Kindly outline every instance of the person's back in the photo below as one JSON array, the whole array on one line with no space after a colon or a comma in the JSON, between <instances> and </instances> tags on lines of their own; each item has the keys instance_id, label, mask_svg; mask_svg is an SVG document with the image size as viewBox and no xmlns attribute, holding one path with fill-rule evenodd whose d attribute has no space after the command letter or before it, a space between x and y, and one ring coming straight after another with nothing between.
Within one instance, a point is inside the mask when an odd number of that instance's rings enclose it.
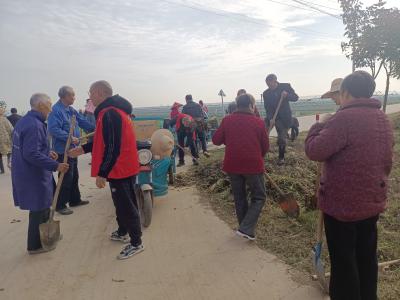
<instances>
[{"instance_id":1,"label":"person's back","mask_svg":"<svg viewBox=\"0 0 400 300\"><path fill-rule=\"evenodd\" d=\"M13 127L15 127L17 123L17 122L23 117L18 114L17 115L17 110L14 108L12 108L11 111L11 115L6 118L9 120Z\"/></svg>"},{"instance_id":2,"label":"person's back","mask_svg":"<svg viewBox=\"0 0 400 300\"><path fill-rule=\"evenodd\" d=\"M321 191L320 205L328 210L330 214L344 221L354 221L375 215L383 211L385 206L388 176L391 168L392 159L393 133L389 120L381 110L379 100L366 99L344 107L332 117L326 125L329 128L336 129L334 135L330 136L329 142L321 152L330 153L332 147L341 147L339 151L325 160ZM322 156L318 157L318 153L311 153L312 150L308 149L311 154L322 160Z\"/></svg>"},{"instance_id":3,"label":"person's back","mask_svg":"<svg viewBox=\"0 0 400 300\"><path fill-rule=\"evenodd\" d=\"M189 115L195 119L203 119L204 117L203 111L200 105L199 104L194 102L191 95L187 95L186 98L186 105L183 106L182 113Z\"/></svg>"},{"instance_id":4,"label":"person's back","mask_svg":"<svg viewBox=\"0 0 400 300\"><path fill-rule=\"evenodd\" d=\"M214 144L226 144L225 155L223 168L225 172L239 174L255 174L264 172L264 157L268 149L268 140L264 122L253 114L238 111L224 118L220 126L219 133L218 131L214 134L213 139Z\"/></svg>"}]
</instances>

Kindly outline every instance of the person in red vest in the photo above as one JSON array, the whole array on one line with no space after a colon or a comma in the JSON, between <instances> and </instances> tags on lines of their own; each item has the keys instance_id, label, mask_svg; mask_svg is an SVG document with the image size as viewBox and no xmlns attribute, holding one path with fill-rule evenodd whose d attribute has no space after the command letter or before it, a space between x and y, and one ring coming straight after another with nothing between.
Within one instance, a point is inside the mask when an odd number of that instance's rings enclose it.
<instances>
[{"instance_id":1,"label":"person in red vest","mask_svg":"<svg viewBox=\"0 0 400 300\"><path fill-rule=\"evenodd\" d=\"M113 95L112 87L107 81L97 81L91 85L89 93L91 99L96 107L94 114L96 119L96 131L94 137L93 142L71 150L68 154L73 157L86 153L92 152L92 165L91 176L96 178L96 184L98 188L104 188L108 180L116 210L118 229L110 235L112 240L130 244L125 246L117 257L119 259L126 259L144 250L141 238L142 235L140 218L134 187L136 176L139 172L139 165L135 134L133 130L133 125L130 117L132 113L132 106L127 100L118 95Z\"/></svg>"},{"instance_id":2,"label":"person in red vest","mask_svg":"<svg viewBox=\"0 0 400 300\"><path fill-rule=\"evenodd\" d=\"M180 113L179 108L183 106L183 105L177 102L174 102L173 106L171 107L170 118L172 120L176 119L178 117L179 113Z\"/></svg>"},{"instance_id":3,"label":"person in red vest","mask_svg":"<svg viewBox=\"0 0 400 300\"><path fill-rule=\"evenodd\" d=\"M196 131L195 133L196 125L195 120L190 115L179 113L175 120L173 120L173 124L175 124L176 132L177 132L179 148L178 152L179 156L179 162L177 168L185 165L184 155L185 156L184 150L185 144L185 138L191 152L192 160L194 165L199 165L197 160L199 157L198 152L196 146L194 142L196 139Z\"/></svg>"}]
</instances>

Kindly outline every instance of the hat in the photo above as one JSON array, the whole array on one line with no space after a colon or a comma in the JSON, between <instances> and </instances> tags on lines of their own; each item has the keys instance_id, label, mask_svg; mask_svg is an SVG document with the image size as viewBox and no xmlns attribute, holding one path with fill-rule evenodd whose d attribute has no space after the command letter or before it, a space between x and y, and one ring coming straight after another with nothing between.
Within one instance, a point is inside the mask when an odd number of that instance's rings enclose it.
<instances>
[{"instance_id":1,"label":"hat","mask_svg":"<svg viewBox=\"0 0 400 300\"><path fill-rule=\"evenodd\" d=\"M174 139L172 134L169 130L165 129L159 129L154 132L151 137L151 141L152 145L150 149L154 157L159 156L155 159L162 159L170 156L174 147Z\"/></svg>"},{"instance_id":2,"label":"hat","mask_svg":"<svg viewBox=\"0 0 400 300\"><path fill-rule=\"evenodd\" d=\"M174 103L171 108L171 109L178 108L182 106L184 106L178 102L174 102Z\"/></svg>"},{"instance_id":3,"label":"hat","mask_svg":"<svg viewBox=\"0 0 400 300\"><path fill-rule=\"evenodd\" d=\"M333 94L340 91L341 84L343 80L342 78L337 78L332 81L332 82L330 91L327 92L321 96L322 99L331 98Z\"/></svg>"}]
</instances>

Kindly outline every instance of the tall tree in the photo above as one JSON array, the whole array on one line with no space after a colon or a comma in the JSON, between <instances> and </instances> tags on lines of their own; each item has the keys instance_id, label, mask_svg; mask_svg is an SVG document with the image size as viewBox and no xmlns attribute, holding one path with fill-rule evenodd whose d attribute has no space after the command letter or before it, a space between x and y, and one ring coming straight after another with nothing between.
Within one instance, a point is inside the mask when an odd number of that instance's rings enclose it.
<instances>
[{"instance_id":1,"label":"tall tree","mask_svg":"<svg viewBox=\"0 0 400 300\"><path fill-rule=\"evenodd\" d=\"M353 60L353 71L356 68L370 68L372 75L377 78L381 70L385 70L386 80L385 96L383 103L383 110L386 110L391 78L400 78L400 11L396 8L385 8L386 2L381 0L377 3L364 9L360 0L339 0L341 6L343 10L343 21L346 30L344 35L348 38L347 42L342 43L342 49L346 56Z\"/></svg>"}]
</instances>

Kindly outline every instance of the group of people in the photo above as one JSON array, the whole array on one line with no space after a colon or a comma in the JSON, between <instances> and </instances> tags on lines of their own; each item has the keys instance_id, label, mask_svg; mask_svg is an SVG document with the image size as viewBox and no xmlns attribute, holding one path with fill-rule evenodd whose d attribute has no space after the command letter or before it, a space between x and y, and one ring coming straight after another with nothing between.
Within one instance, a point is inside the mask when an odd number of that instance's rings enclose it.
<instances>
[{"instance_id":1,"label":"group of people","mask_svg":"<svg viewBox=\"0 0 400 300\"><path fill-rule=\"evenodd\" d=\"M96 186L103 189L108 181L116 213L118 229L110 234L110 239L127 244L118 255L119 260L128 258L144 250L139 213L134 190L135 178L139 171L139 166L135 135L131 122L132 106L126 99L114 94L111 85L105 81L97 81L90 86L89 96L94 108L95 125L71 107L75 100L74 90L67 86L61 87L58 94L59 99L53 106L50 97L41 93L33 94L30 100L31 110L16 123L12 136L12 180L15 205L25 210L29 210L28 251L32 254L44 252L40 242L39 225L48 220L55 184L53 172L65 173L57 208L58 213L65 215L73 214L70 208L89 204L79 193L77 156L92 152L91 176L96 178ZM372 98L376 85L372 76L362 71L357 71L344 78L334 80L330 91L322 96L334 100L341 108L333 115L325 115L320 122L311 127L305 142L305 154L312 160L322 163L322 171L318 193L318 207L323 213L331 266L330 293L332 300L356 299L377 299L377 222L386 205L389 175L391 171L394 139L391 125L387 117L381 110L381 102ZM279 163L284 164L287 135L293 121L289 102L297 101L299 97L288 83L279 83L276 76L272 74L266 77L267 90L263 94L267 117L265 122L257 111L254 97L243 89L239 91L234 105L219 126L212 139L214 145L226 145L223 169L230 177L238 223L237 235L250 240L255 240L258 219L266 200L266 189L264 180L265 164L264 158L269 149L269 128L276 127L278 133ZM199 137L204 154L208 155L204 126L206 116L205 105L195 103L191 95L186 95L186 105L175 103L171 111L171 120L178 134L179 148L179 166L184 164L184 147L189 146L195 165L199 156L195 140ZM80 146L80 127L89 133L95 130L93 141ZM73 132L71 149L65 149L69 134L72 116L76 116L77 126ZM65 150L69 153L67 163L63 163ZM48 133L52 138L52 147L48 142ZM246 198L250 190L250 204Z\"/></svg>"},{"instance_id":2,"label":"group of people","mask_svg":"<svg viewBox=\"0 0 400 300\"><path fill-rule=\"evenodd\" d=\"M14 202L20 209L29 211L28 239L27 251L32 255L50 250L42 247L39 230L39 225L48 221L55 185L53 172L63 173L64 177L56 209L61 215L69 215L73 213L71 209L90 203L82 198L79 189L78 156L87 153L92 152L91 176L96 178L97 188L104 188L108 180L116 213L118 229L110 234L110 239L127 244L118 255L117 259L126 259L144 250L139 213L134 189L135 179L139 171L139 166L136 139L131 120L132 106L127 100L118 95L114 95L111 85L105 81L97 81L91 85L89 93L90 99L96 108L93 112L96 121L95 125L71 107L75 100L74 90L68 86L61 87L58 94L59 99L53 106L49 96L42 93L33 94L30 100L31 109L15 126L12 136L12 151L11 168ZM80 144L80 128L90 132L95 131L93 141L83 145ZM71 137L69 134L72 116L75 116L77 125ZM71 148L66 150L66 145L69 138L71 139ZM52 138L51 147L48 141L48 135ZM65 151L68 156L66 164L64 161Z\"/></svg>"},{"instance_id":3,"label":"group of people","mask_svg":"<svg viewBox=\"0 0 400 300\"><path fill-rule=\"evenodd\" d=\"M389 176L392 166L394 140L392 127L389 120L381 108L381 101L372 98L376 86L373 76L363 71L356 71L343 79L339 78L332 82L331 90L321 97L333 99L341 108L333 115L324 115L321 121L312 126L305 141L305 152L309 159L322 163L322 172L318 192L318 206L324 216L325 231L331 265L330 287L330 296L332 300L377 300L378 261L377 256L377 221L386 206ZM255 240L255 228L266 199L264 176L265 169L264 158L269 148L268 133L264 124L256 115L253 95L245 93L236 98L236 112L224 118L213 138L213 144L226 146L223 169L230 177L238 224L237 235L251 240ZM276 77L270 75L265 79L269 88L264 94L265 107L274 107L281 97L284 98L276 123L280 159L284 159L286 130L290 124L289 101L296 101L298 97L288 84L275 83ZM273 109L267 113L267 118L272 121ZM250 204L246 198L250 191ZM274 99L273 103L268 103L268 99Z\"/></svg>"},{"instance_id":4,"label":"group of people","mask_svg":"<svg viewBox=\"0 0 400 300\"><path fill-rule=\"evenodd\" d=\"M201 99L198 103L194 102L192 95L185 95L186 105L183 105L176 101L171 108L170 118L171 120L170 124L176 131L178 139L178 148L179 162L177 166L180 167L185 165L185 156L184 149L186 145L189 147L192 159L194 165L198 165L199 151L197 143L197 139L199 139L201 148L205 157L211 156L207 150L207 126L206 121L208 117L208 109ZM179 110L182 106L182 111Z\"/></svg>"}]
</instances>

